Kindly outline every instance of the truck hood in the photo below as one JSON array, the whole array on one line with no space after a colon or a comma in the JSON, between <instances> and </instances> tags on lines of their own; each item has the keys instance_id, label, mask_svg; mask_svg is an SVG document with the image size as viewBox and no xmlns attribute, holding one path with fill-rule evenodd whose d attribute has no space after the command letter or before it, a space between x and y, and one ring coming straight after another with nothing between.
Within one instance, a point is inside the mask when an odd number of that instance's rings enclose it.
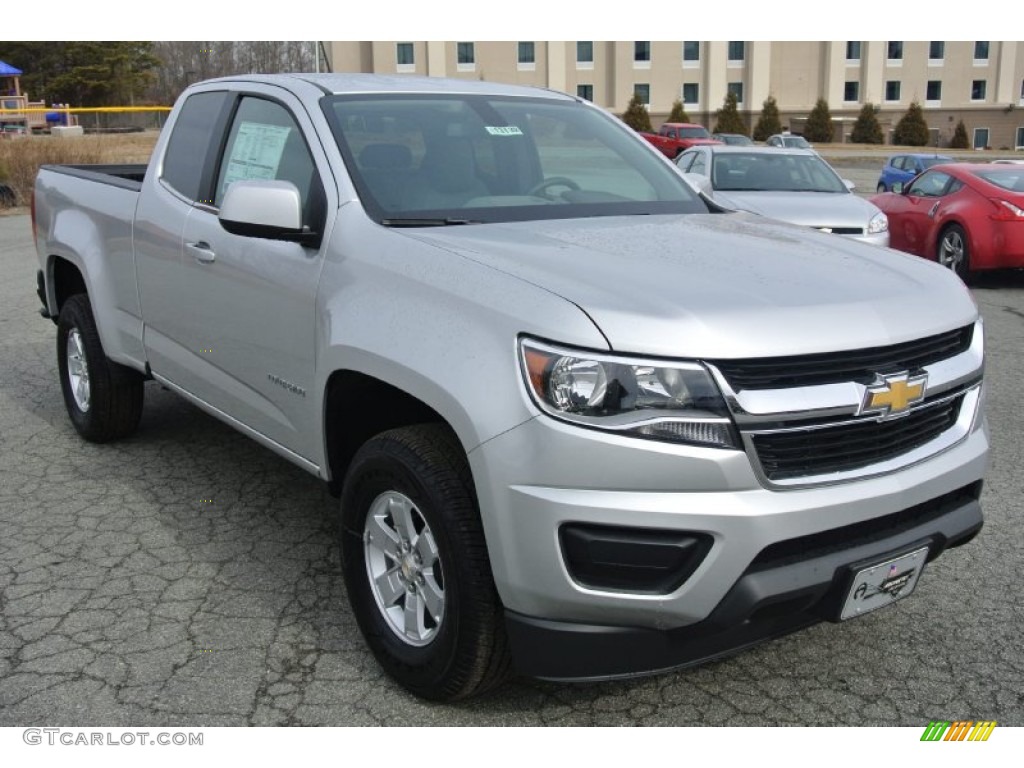
<instances>
[{"instance_id":1,"label":"truck hood","mask_svg":"<svg viewBox=\"0 0 1024 768\"><path fill-rule=\"evenodd\" d=\"M866 231L868 221L881 210L873 204L852 194L819 192L751 191L715 191L712 198L721 205L754 213L792 223L817 228L860 228Z\"/></svg>"},{"instance_id":2,"label":"truck hood","mask_svg":"<svg viewBox=\"0 0 1024 768\"><path fill-rule=\"evenodd\" d=\"M672 357L729 358L801 354L878 346L910 340L966 325L977 317L976 306L960 279L938 265L901 253L741 213L729 214L615 217L476 225L401 232L408 236L454 252L562 296L588 313L616 351ZM549 337L557 342L559 328L550 328Z\"/></svg>"}]
</instances>

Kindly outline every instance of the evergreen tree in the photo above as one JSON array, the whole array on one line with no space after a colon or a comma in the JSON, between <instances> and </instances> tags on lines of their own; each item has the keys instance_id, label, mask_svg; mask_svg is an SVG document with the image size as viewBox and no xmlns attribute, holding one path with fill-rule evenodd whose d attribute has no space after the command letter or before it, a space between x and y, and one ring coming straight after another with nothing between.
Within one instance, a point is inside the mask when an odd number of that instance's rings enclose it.
<instances>
[{"instance_id":1,"label":"evergreen tree","mask_svg":"<svg viewBox=\"0 0 1024 768\"><path fill-rule=\"evenodd\" d=\"M635 92L621 118L625 123L638 132L642 131L651 132L652 126L649 113L637 94Z\"/></svg>"},{"instance_id":2,"label":"evergreen tree","mask_svg":"<svg viewBox=\"0 0 1024 768\"><path fill-rule=\"evenodd\" d=\"M884 140L882 130L877 118L874 105L867 102L862 108L854 125L851 134L851 141L855 143L870 144L883 144Z\"/></svg>"},{"instance_id":3,"label":"evergreen tree","mask_svg":"<svg viewBox=\"0 0 1024 768\"><path fill-rule=\"evenodd\" d=\"M828 143L833 140L834 130L828 104L826 100L819 98L809 115L804 128L804 138L811 142Z\"/></svg>"},{"instance_id":4,"label":"evergreen tree","mask_svg":"<svg viewBox=\"0 0 1024 768\"><path fill-rule=\"evenodd\" d=\"M685 109L681 100L677 99L673 104L666 122L675 123L689 123L691 120Z\"/></svg>"},{"instance_id":5,"label":"evergreen tree","mask_svg":"<svg viewBox=\"0 0 1024 768\"><path fill-rule=\"evenodd\" d=\"M737 97L733 92L729 91L726 95L722 108L716 111L715 115L716 122L713 133L731 133L747 135L748 130L738 111L737 102Z\"/></svg>"},{"instance_id":6,"label":"evergreen tree","mask_svg":"<svg viewBox=\"0 0 1024 768\"><path fill-rule=\"evenodd\" d=\"M906 113L897 124L894 132L893 143L898 145L915 146L927 146L930 136L928 126L919 103L915 101L911 103Z\"/></svg>"},{"instance_id":7,"label":"evergreen tree","mask_svg":"<svg viewBox=\"0 0 1024 768\"><path fill-rule=\"evenodd\" d=\"M950 145L951 148L962 149L968 149L970 145L967 132L966 127L962 119L957 123Z\"/></svg>"},{"instance_id":8,"label":"evergreen tree","mask_svg":"<svg viewBox=\"0 0 1024 768\"><path fill-rule=\"evenodd\" d=\"M753 132L753 140L762 142L766 140L771 136L782 132L782 127L777 103L774 97L770 96L763 103L762 110Z\"/></svg>"}]
</instances>

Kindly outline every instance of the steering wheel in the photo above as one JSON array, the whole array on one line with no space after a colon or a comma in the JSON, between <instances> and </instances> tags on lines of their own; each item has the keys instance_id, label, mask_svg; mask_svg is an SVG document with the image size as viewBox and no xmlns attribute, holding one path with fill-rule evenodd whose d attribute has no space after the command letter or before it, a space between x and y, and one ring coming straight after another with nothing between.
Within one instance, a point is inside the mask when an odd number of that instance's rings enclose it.
<instances>
[{"instance_id":1,"label":"steering wheel","mask_svg":"<svg viewBox=\"0 0 1024 768\"><path fill-rule=\"evenodd\" d=\"M555 176L544 179L529 190L527 194L531 196L539 196L554 200L550 195L544 194L549 188L560 186L566 187L570 190L576 191L580 190L580 186L576 182L569 178L561 176Z\"/></svg>"}]
</instances>

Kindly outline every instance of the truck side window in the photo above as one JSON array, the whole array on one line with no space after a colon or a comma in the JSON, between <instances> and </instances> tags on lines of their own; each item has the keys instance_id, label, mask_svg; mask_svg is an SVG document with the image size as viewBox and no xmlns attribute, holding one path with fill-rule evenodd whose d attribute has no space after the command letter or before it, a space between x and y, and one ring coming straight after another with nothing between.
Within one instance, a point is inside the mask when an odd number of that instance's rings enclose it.
<instances>
[{"instance_id":1,"label":"truck side window","mask_svg":"<svg viewBox=\"0 0 1024 768\"><path fill-rule=\"evenodd\" d=\"M161 175L162 180L183 196L194 202L199 199L204 169L208 167L207 160L211 150L213 137L223 135L222 130L217 130L216 126L223 116L231 94L225 91L195 93L186 99L174 124L163 159Z\"/></svg>"},{"instance_id":2,"label":"truck side window","mask_svg":"<svg viewBox=\"0 0 1024 768\"><path fill-rule=\"evenodd\" d=\"M318 232L324 206L322 186L312 157L300 129L290 112L281 104L265 99L247 96L242 98L231 125L224 154L218 170L214 204L219 207L230 184L240 180L279 180L293 182L302 198L303 224Z\"/></svg>"}]
</instances>

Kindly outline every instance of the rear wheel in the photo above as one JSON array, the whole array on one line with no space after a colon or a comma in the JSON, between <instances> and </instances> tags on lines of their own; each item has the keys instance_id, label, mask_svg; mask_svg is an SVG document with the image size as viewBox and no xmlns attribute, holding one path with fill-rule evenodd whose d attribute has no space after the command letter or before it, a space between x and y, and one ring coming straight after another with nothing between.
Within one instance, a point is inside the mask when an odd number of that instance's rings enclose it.
<instances>
[{"instance_id":1,"label":"rear wheel","mask_svg":"<svg viewBox=\"0 0 1024 768\"><path fill-rule=\"evenodd\" d=\"M143 406L144 381L142 375L133 370L108 360L103 350L88 297L84 294L77 294L68 298L61 307L58 321L57 340L58 367L66 409L75 428L83 438L92 442L104 442L128 436L137 429Z\"/></svg>"},{"instance_id":2,"label":"rear wheel","mask_svg":"<svg viewBox=\"0 0 1024 768\"><path fill-rule=\"evenodd\" d=\"M503 611L494 585L468 464L463 450L451 430L442 425L426 424L390 430L369 440L356 455L346 477L341 504L341 544L344 575L350 601L362 633L380 664L398 683L416 695L433 700L453 700L478 694L502 683L510 675L510 658L504 631Z\"/></svg>"},{"instance_id":3,"label":"rear wheel","mask_svg":"<svg viewBox=\"0 0 1024 768\"><path fill-rule=\"evenodd\" d=\"M938 263L948 268L959 276L963 280L967 282L970 276L970 258L968 242L965 231L960 225L952 224L945 228L940 236L937 248L937 259Z\"/></svg>"}]
</instances>

